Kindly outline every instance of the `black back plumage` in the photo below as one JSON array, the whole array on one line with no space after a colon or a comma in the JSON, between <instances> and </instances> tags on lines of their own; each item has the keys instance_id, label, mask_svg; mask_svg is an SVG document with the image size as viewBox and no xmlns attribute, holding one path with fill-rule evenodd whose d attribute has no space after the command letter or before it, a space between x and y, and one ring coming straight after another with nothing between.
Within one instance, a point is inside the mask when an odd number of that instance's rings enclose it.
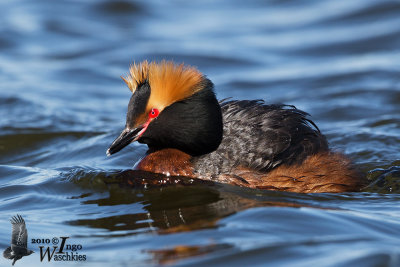
<instances>
[{"instance_id":1,"label":"black back plumage","mask_svg":"<svg viewBox=\"0 0 400 267\"><path fill-rule=\"evenodd\" d=\"M193 162L199 175L209 176L216 175L223 173L228 173L234 168L238 166L247 167L257 171L266 172L281 164L293 164L300 163L308 156L318 152L328 150L328 145L326 140L317 127L312 121L307 118L308 114L292 106L280 104L274 105L267 105L261 100L244 100L242 101L233 101L223 102L221 106L223 118L223 139L217 150L209 154L194 158Z\"/></svg>"},{"instance_id":2,"label":"black back plumage","mask_svg":"<svg viewBox=\"0 0 400 267\"><path fill-rule=\"evenodd\" d=\"M16 260L20 259L24 256L31 255L33 251L27 249L27 244L28 236L25 222L22 216L18 215L12 217L11 221L12 227L11 246L6 249L3 253L3 257L10 259L14 259L12 265L15 265Z\"/></svg>"}]
</instances>

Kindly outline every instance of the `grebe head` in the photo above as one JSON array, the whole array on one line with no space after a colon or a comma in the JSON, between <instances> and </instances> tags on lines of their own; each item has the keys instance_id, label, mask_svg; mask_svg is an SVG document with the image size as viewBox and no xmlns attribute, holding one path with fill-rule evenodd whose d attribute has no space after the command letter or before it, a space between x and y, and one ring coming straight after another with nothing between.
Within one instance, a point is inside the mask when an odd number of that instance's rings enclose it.
<instances>
[{"instance_id":1,"label":"grebe head","mask_svg":"<svg viewBox=\"0 0 400 267\"><path fill-rule=\"evenodd\" d=\"M128 86L132 93L128 106L125 128L107 150L107 155L114 154L129 144L136 141L147 144L150 149L175 148L194 156L205 154L216 150L221 142L223 131L221 109L213 91L213 83L203 75L194 67L175 64L169 61L163 61L159 63L145 61L131 66L129 74L122 78Z\"/></svg>"}]
</instances>

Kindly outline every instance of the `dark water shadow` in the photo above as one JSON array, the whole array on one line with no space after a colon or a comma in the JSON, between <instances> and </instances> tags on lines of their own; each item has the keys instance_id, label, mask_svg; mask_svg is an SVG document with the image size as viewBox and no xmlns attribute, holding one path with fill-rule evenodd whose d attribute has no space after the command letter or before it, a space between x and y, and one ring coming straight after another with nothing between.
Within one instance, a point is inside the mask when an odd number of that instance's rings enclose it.
<instances>
[{"instance_id":1,"label":"dark water shadow","mask_svg":"<svg viewBox=\"0 0 400 267\"><path fill-rule=\"evenodd\" d=\"M377 168L368 172L368 178L371 183L363 190L366 192L381 193L385 194L390 193L398 194L400 191L400 162L396 162L399 166L393 165L395 166L389 166L386 168Z\"/></svg>"},{"instance_id":2,"label":"dark water shadow","mask_svg":"<svg viewBox=\"0 0 400 267\"><path fill-rule=\"evenodd\" d=\"M325 207L320 203L316 205L314 200L329 198L331 194L301 194L273 191L248 189L204 180L185 177L169 177L159 174L133 170L110 172L78 170L68 174L66 178L82 187L88 187L92 189L106 191L106 198L103 193L100 198L90 198L82 197L81 205L114 206L117 210L119 205L140 204L145 212L139 213L121 214L93 219L83 219L67 222L68 224L105 229L112 232L119 231L126 231L122 235L136 234L138 232L149 231L164 234L218 227L218 220L246 209L257 207L310 207L323 209L335 207ZM388 168L374 169L367 174L370 184L362 191L376 193L400 193L400 168L396 166L390 166Z\"/></svg>"},{"instance_id":3,"label":"dark water shadow","mask_svg":"<svg viewBox=\"0 0 400 267\"><path fill-rule=\"evenodd\" d=\"M96 198L96 194L85 194L80 197L82 205L95 205L103 207L113 207L117 211L121 205L139 205L143 212L134 209L130 212L125 209L122 213L116 212L115 215L93 218L84 218L65 222L66 224L106 230L95 235L96 237L109 238L145 234L166 235L210 229L217 229L224 226L224 218L245 210L258 207L284 207L299 208L303 207L330 210L339 210L343 208L329 204L330 200L343 198L349 200L353 195L317 194L301 194L262 190L256 190L185 177L168 177L163 175L133 170L109 172L86 172L82 170L71 174L70 180L84 188L90 187L94 191L99 190L108 193ZM236 249L234 245L226 243L219 243L211 241L207 244L186 245L174 245L166 248L150 249L142 250L151 257L150 262L163 265L173 264L185 259L201 256L212 253L222 253ZM375 181L364 191L369 192L384 191L390 179L398 184L400 171L398 167L393 166L387 169L375 170L375 177L371 173L368 178Z\"/></svg>"},{"instance_id":4,"label":"dark water shadow","mask_svg":"<svg viewBox=\"0 0 400 267\"><path fill-rule=\"evenodd\" d=\"M99 188L108 190L108 196L96 199L83 200L82 205L114 206L140 203L146 212L117 215L93 219L83 219L66 222L69 224L104 229L112 232L119 231L128 231L121 235L141 233L148 231L163 234L190 231L201 229L218 227L218 220L243 210L255 207L276 206L294 207L309 206L305 204L299 204L292 201L284 202L285 195L290 193L278 192L271 192L271 201L260 200L255 193L247 194L242 188L186 177L167 177L163 175L133 170L128 170L120 172L92 174L74 181L84 187L104 183Z\"/></svg>"}]
</instances>

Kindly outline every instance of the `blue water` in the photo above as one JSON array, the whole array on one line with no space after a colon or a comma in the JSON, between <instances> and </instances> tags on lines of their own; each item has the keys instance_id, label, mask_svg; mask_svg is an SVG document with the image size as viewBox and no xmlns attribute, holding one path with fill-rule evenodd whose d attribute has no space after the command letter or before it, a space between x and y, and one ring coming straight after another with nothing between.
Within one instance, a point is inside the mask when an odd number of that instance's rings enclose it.
<instances>
[{"instance_id":1,"label":"blue water","mask_svg":"<svg viewBox=\"0 0 400 267\"><path fill-rule=\"evenodd\" d=\"M29 235L28 246L36 252L16 262L16 266L151 266L155 265L218 266L400 266L400 2L386 0L272 1L159 1L52 1L4 0L0 5L0 251L9 246L11 234L10 218L17 213L25 218ZM309 112L334 149L348 154L374 184L363 192L339 194L301 194L255 190L225 185L204 184L142 189L111 183L119 171L131 168L145 154L146 146L134 143L113 157L106 157L105 151L123 127L130 93L119 76L127 74L130 63L145 60L169 59L196 66L214 82L218 98L263 99L270 103L287 103ZM78 254L87 256L86 261L40 262L39 245L30 240L69 237L67 243L83 245ZM11 261L0 257L0 266L11 266Z\"/></svg>"}]
</instances>

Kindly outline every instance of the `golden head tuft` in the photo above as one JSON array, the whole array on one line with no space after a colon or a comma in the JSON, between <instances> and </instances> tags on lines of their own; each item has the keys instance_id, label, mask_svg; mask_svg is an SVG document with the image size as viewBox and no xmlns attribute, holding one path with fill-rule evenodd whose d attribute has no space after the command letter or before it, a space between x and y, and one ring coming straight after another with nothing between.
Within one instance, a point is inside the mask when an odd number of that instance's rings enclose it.
<instances>
[{"instance_id":1,"label":"golden head tuft","mask_svg":"<svg viewBox=\"0 0 400 267\"><path fill-rule=\"evenodd\" d=\"M151 92L148 104L149 108L157 107L161 110L167 106L173 103L189 97L202 89L201 83L204 78L204 76L194 67L163 60L158 63L145 61L132 64L128 75L122 78L128 86L130 90L134 93L137 88L146 81L150 84Z\"/></svg>"}]
</instances>

